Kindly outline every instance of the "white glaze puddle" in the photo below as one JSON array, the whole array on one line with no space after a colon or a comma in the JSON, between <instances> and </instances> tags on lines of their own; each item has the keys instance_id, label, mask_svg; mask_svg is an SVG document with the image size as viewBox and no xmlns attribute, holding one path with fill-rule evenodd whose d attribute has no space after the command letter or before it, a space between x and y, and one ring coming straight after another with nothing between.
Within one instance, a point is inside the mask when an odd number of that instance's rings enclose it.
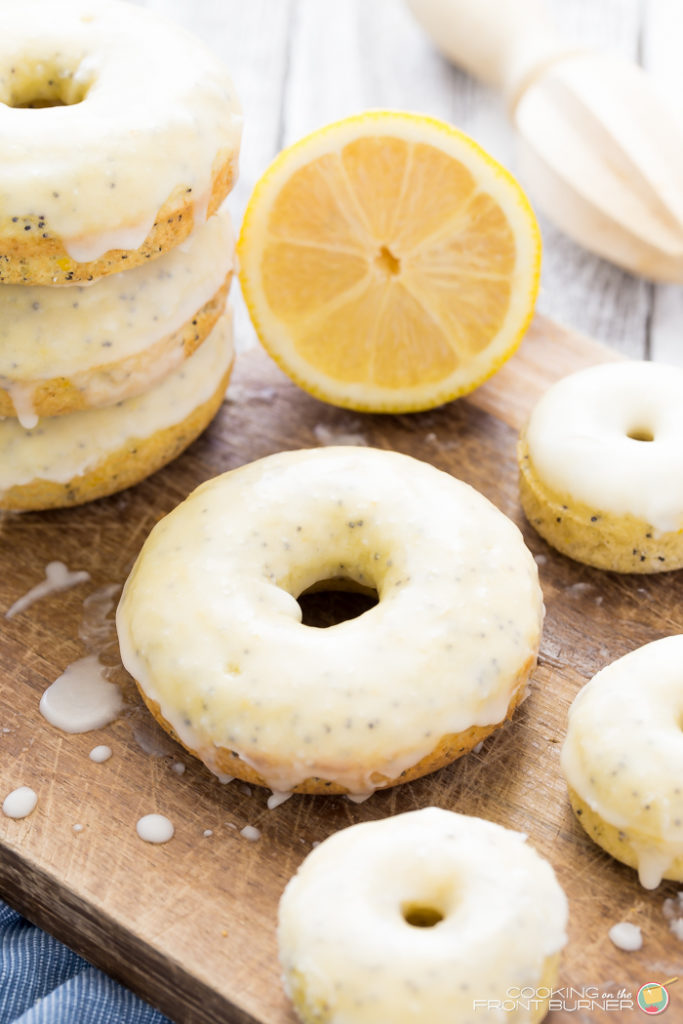
<instances>
[{"instance_id":1,"label":"white glaze puddle","mask_svg":"<svg viewBox=\"0 0 683 1024\"><path fill-rule=\"evenodd\" d=\"M107 680L104 674L106 670L96 655L89 655L69 665L61 676L46 689L40 701L40 711L50 724L68 733L82 733L103 727L115 719L123 707L123 700L119 687Z\"/></svg>"},{"instance_id":2,"label":"white glaze puddle","mask_svg":"<svg viewBox=\"0 0 683 1024\"><path fill-rule=\"evenodd\" d=\"M70 571L62 561L52 561L46 565L45 574L45 580L31 588L28 592L14 602L5 614L6 619L10 619L24 610L41 598L55 592L65 590L90 579L90 574L86 571Z\"/></svg>"},{"instance_id":3,"label":"white glaze puddle","mask_svg":"<svg viewBox=\"0 0 683 1024\"><path fill-rule=\"evenodd\" d=\"M6 797L2 805L2 811L8 817L15 819L20 819L29 815L34 809L37 803L38 797L34 790L26 786L21 786L9 793Z\"/></svg>"},{"instance_id":4,"label":"white glaze puddle","mask_svg":"<svg viewBox=\"0 0 683 1024\"><path fill-rule=\"evenodd\" d=\"M611 927L608 934L613 944L619 949L630 952L637 951L642 947L643 943L641 930L639 926L626 922L620 922Z\"/></svg>"},{"instance_id":5,"label":"white glaze puddle","mask_svg":"<svg viewBox=\"0 0 683 1024\"><path fill-rule=\"evenodd\" d=\"M112 751L110 747L106 745L99 745L90 750L89 759L96 763L103 763L110 759L112 755Z\"/></svg>"},{"instance_id":6,"label":"white glaze puddle","mask_svg":"<svg viewBox=\"0 0 683 1024\"><path fill-rule=\"evenodd\" d=\"M259 829L254 826L246 825L240 830L240 834L249 841L254 842L260 839L261 833Z\"/></svg>"},{"instance_id":7,"label":"white glaze puddle","mask_svg":"<svg viewBox=\"0 0 683 1024\"><path fill-rule=\"evenodd\" d=\"M160 814L153 813L144 816L139 819L136 824L136 830L139 837L146 842L157 844L161 844L170 840L174 834L174 827L171 821L166 817Z\"/></svg>"}]
</instances>

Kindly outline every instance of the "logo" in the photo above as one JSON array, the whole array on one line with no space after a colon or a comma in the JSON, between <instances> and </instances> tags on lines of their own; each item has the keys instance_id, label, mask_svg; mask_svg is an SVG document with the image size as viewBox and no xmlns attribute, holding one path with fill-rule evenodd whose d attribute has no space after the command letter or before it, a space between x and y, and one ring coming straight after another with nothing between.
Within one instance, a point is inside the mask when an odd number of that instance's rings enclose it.
<instances>
[{"instance_id":1,"label":"logo","mask_svg":"<svg viewBox=\"0 0 683 1024\"><path fill-rule=\"evenodd\" d=\"M637 1003L640 1009L644 1012L651 1015L657 1015L665 1011L669 1004L669 994L665 984L661 984L653 982L649 982L641 986L637 994Z\"/></svg>"},{"instance_id":2,"label":"logo","mask_svg":"<svg viewBox=\"0 0 683 1024\"><path fill-rule=\"evenodd\" d=\"M498 1018L503 1013L513 1013L518 1016L522 1010L526 1019L531 1013L536 1020L540 1012L559 1011L578 1014L584 1010L596 1012L633 1010L635 1006L633 993L623 988L616 991L606 991L597 986L551 988L544 986L537 988L527 986L507 988L504 998L490 999L475 999L472 1006L475 1011L483 1010L489 1014L494 1010Z\"/></svg>"},{"instance_id":3,"label":"logo","mask_svg":"<svg viewBox=\"0 0 683 1024\"><path fill-rule=\"evenodd\" d=\"M489 1014L493 1009L498 1017L503 1013L519 1014L520 1010L537 1014L542 1010L544 1014L550 1011L561 1011L578 1014L583 1010L602 1012L632 1010L637 1006L641 1011L653 1016L663 1013L669 1005L670 1000L668 987L678 981L679 977L672 977L661 983L651 982L643 984L639 989L634 1000L633 992L623 988L613 991L606 991L597 986L552 988L546 987L509 987L503 998L475 999L472 1006L475 1011L481 1010Z\"/></svg>"}]
</instances>

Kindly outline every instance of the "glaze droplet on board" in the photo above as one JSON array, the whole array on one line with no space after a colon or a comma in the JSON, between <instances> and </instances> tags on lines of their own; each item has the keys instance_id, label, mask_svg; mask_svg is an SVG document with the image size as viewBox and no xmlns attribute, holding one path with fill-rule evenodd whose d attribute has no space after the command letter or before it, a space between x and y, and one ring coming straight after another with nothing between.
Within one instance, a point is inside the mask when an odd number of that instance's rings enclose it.
<instances>
[{"instance_id":1,"label":"glaze droplet on board","mask_svg":"<svg viewBox=\"0 0 683 1024\"><path fill-rule=\"evenodd\" d=\"M52 561L46 565L45 574L45 579L31 589L25 594L14 602L4 615L9 620L41 598L55 592L67 589L79 583L90 579L90 574L86 571L70 571L62 561Z\"/></svg>"},{"instance_id":2,"label":"glaze droplet on board","mask_svg":"<svg viewBox=\"0 0 683 1024\"><path fill-rule=\"evenodd\" d=\"M104 727L115 719L123 707L123 700L119 687L106 679L104 674L106 670L96 655L90 655L74 662L46 689L40 701L40 711L50 724L68 733L81 733Z\"/></svg>"},{"instance_id":3,"label":"glaze droplet on board","mask_svg":"<svg viewBox=\"0 0 683 1024\"><path fill-rule=\"evenodd\" d=\"M254 842L261 838L261 831L254 826L246 825L240 830L240 834L249 841Z\"/></svg>"},{"instance_id":4,"label":"glaze droplet on board","mask_svg":"<svg viewBox=\"0 0 683 1024\"><path fill-rule=\"evenodd\" d=\"M139 837L146 842L154 844L162 844L170 840L174 834L174 827L171 821L166 817L157 813L153 813L144 816L139 819L136 824L136 830Z\"/></svg>"},{"instance_id":5,"label":"glaze droplet on board","mask_svg":"<svg viewBox=\"0 0 683 1024\"><path fill-rule=\"evenodd\" d=\"M642 935L640 927L634 924L626 922L619 922L610 928L608 935L613 944L619 949L630 952L636 951L642 948L643 942Z\"/></svg>"},{"instance_id":6,"label":"glaze droplet on board","mask_svg":"<svg viewBox=\"0 0 683 1024\"><path fill-rule=\"evenodd\" d=\"M26 786L21 786L9 793L6 797L3 803L2 808L3 813L8 817L16 819L20 819L28 816L34 809L37 803L38 797L34 790Z\"/></svg>"},{"instance_id":7,"label":"glaze droplet on board","mask_svg":"<svg viewBox=\"0 0 683 1024\"><path fill-rule=\"evenodd\" d=\"M106 745L99 745L90 750L89 758L96 763L102 763L108 760L112 755L112 751L110 747Z\"/></svg>"}]
</instances>

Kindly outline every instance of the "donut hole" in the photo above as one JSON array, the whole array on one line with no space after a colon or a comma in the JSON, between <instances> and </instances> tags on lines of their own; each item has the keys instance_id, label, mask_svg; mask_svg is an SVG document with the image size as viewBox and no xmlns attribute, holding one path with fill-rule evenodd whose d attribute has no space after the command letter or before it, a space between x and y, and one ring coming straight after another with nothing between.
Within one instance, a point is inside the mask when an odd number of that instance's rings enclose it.
<instances>
[{"instance_id":1,"label":"donut hole","mask_svg":"<svg viewBox=\"0 0 683 1024\"><path fill-rule=\"evenodd\" d=\"M627 431L628 438L637 441L646 442L650 442L654 441L654 433L648 427L635 427Z\"/></svg>"},{"instance_id":2,"label":"donut hole","mask_svg":"<svg viewBox=\"0 0 683 1024\"><path fill-rule=\"evenodd\" d=\"M444 918L444 914L437 906L424 902L416 902L412 901L403 904L401 908L402 915L405 922L413 927L422 928L429 928L434 927L440 923Z\"/></svg>"},{"instance_id":3,"label":"donut hole","mask_svg":"<svg viewBox=\"0 0 683 1024\"><path fill-rule=\"evenodd\" d=\"M92 83L92 78L82 74L77 67L67 67L54 58L49 60L27 60L12 67L10 72L6 77L3 91L0 95L0 101L9 107L21 109L40 109L55 107L71 106L82 102L86 97Z\"/></svg>"},{"instance_id":4,"label":"donut hole","mask_svg":"<svg viewBox=\"0 0 683 1024\"><path fill-rule=\"evenodd\" d=\"M326 628L358 617L378 605L379 598L377 590L371 587L362 585L350 578L342 577L317 582L302 592L297 599L302 611L302 624L318 628Z\"/></svg>"}]
</instances>

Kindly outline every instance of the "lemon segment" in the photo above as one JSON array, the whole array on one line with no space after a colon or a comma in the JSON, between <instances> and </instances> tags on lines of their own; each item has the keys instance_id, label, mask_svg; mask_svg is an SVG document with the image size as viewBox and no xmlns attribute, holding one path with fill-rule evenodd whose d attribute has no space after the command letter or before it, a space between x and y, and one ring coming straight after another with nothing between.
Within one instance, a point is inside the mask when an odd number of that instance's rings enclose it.
<instances>
[{"instance_id":1,"label":"lemon segment","mask_svg":"<svg viewBox=\"0 0 683 1024\"><path fill-rule=\"evenodd\" d=\"M266 350L301 387L325 401L357 410L404 413L433 407L470 391L490 376L515 351L533 314L539 279L541 239L533 212L515 179L469 138L445 123L418 115L376 110L324 127L282 152L265 172L250 198L238 245L242 289L254 326Z\"/></svg>"}]
</instances>

